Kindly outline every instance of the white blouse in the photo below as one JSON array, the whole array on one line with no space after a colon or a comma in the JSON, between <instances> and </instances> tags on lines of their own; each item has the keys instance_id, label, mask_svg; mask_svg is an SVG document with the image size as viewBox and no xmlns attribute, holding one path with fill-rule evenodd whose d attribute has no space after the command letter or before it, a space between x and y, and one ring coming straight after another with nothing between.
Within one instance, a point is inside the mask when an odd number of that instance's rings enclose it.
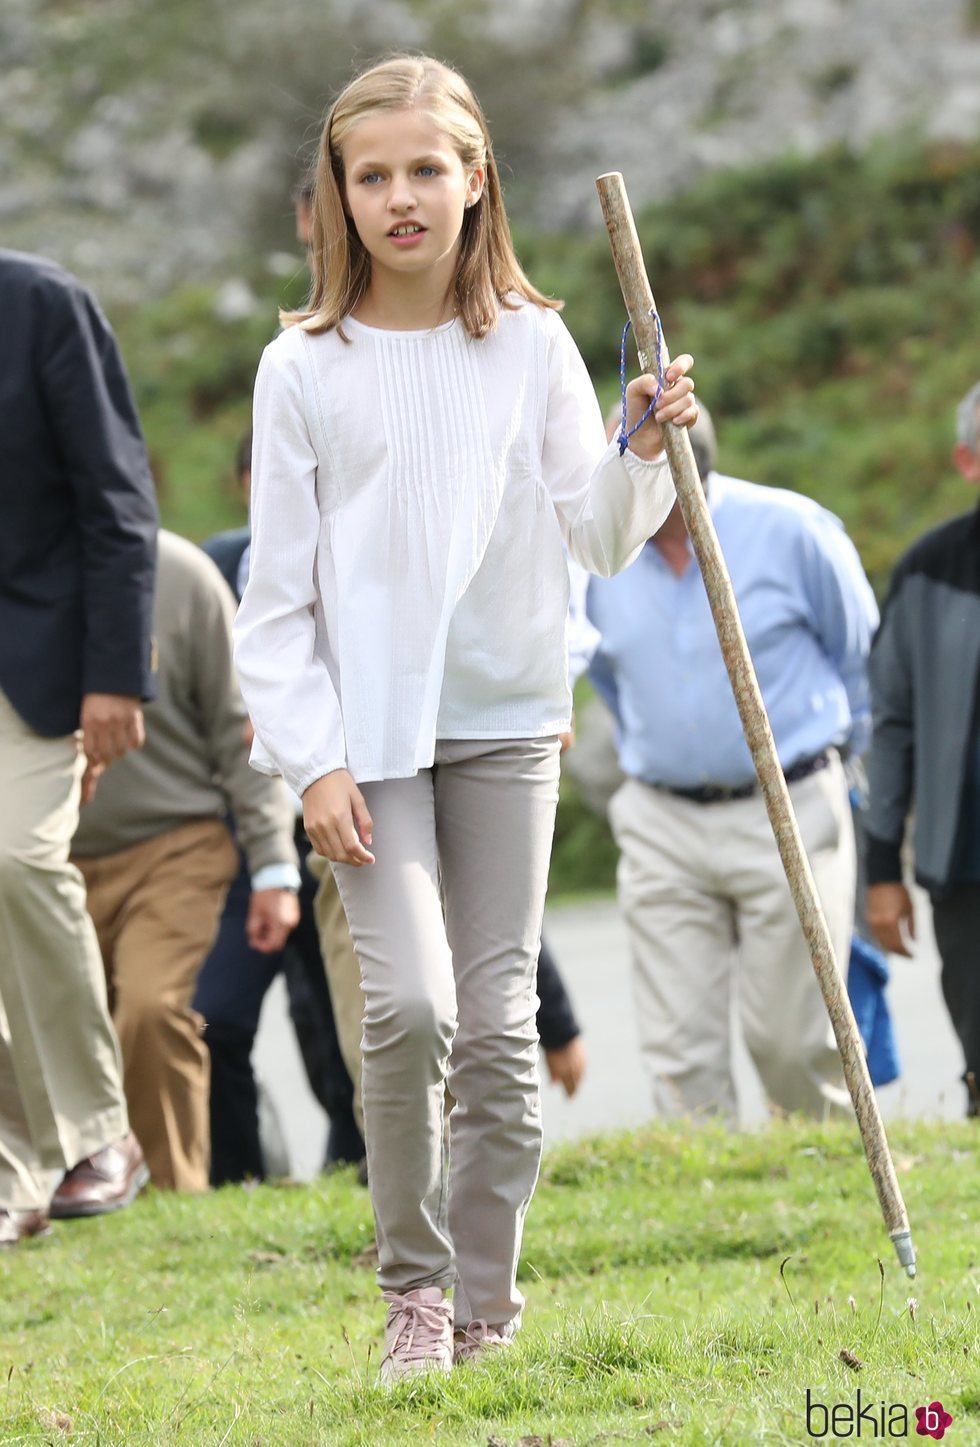
<instances>
[{"instance_id":1,"label":"white blouse","mask_svg":"<svg viewBox=\"0 0 980 1447\"><path fill-rule=\"evenodd\" d=\"M326 773L345 766L357 781L409 776L432 764L436 739L537 737L564 731L570 720L566 626L569 586L564 548L587 569L605 577L626 567L664 520L675 498L668 466L607 447L596 395L574 342L556 312L524 303L514 311L502 310L497 329L482 340L471 340L457 319L430 331L385 331L347 320L347 343L334 331L314 335L292 326L265 348L255 384L250 570L235 629L236 662L256 738L251 763L262 772L280 773L298 794Z\"/></svg>"}]
</instances>

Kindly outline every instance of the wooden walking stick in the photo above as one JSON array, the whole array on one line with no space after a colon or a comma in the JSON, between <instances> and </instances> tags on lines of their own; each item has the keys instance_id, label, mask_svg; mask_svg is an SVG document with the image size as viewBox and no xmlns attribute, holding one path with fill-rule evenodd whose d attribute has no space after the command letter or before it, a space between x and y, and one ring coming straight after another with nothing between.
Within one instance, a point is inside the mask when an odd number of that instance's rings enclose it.
<instances>
[{"instance_id":1,"label":"wooden walking stick","mask_svg":"<svg viewBox=\"0 0 980 1447\"><path fill-rule=\"evenodd\" d=\"M726 667L788 882L833 1028L881 1210L900 1262L911 1278L916 1274L915 1254L907 1215L865 1059L864 1051L812 876L742 626L728 572L701 484L687 430L669 423L664 426L665 447L680 507L705 584ZM652 374L668 365L669 357L661 328L658 342L655 305L622 175L613 173L600 176L596 182L620 284L635 335L641 366Z\"/></svg>"}]
</instances>

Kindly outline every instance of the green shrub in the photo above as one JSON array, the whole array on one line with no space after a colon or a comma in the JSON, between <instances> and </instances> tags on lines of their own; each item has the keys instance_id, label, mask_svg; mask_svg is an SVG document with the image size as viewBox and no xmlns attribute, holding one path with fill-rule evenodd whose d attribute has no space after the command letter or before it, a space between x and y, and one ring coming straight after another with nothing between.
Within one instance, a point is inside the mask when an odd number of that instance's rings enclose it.
<instances>
[{"instance_id":1,"label":"green shrub","mask_svg":"<svg viewBox=\"0 0 980 1447\"><path fill-rule=\"evenodd\" d=\"M637 223L670 345L694 352L700 392L717 418L723 470L809 492L844 518L879 589L898 554L921 529L972 502L949 470L953 402L976 378L975 318L980 307L980 146L918 146L906 141L877 147L860 157L842 148L812 159L788 156L747 172L717 173L683 196L641 212ZM307 283L302 265L286 280L251 265L241 270L260 302L254 315L239 322L218 322L210 288L186 288L161 302L115 316L162 485L163 516L175 529L200 537L240 516L230 483L230 462L236 438L248 421L251 384L260 351L275 330L277 305L298 303ZM618 392L618 345L624 310L604 231L583 235L531 233L517 228L518 253L539 286L567 300L566 317L606 403Z\"/></svg>"}]
</instances>

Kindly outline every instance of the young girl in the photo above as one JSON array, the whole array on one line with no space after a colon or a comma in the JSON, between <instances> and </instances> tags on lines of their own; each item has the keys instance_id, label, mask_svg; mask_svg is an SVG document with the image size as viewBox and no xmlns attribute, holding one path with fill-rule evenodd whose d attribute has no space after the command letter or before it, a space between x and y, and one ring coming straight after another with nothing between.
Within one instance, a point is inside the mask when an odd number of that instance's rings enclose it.
<instances>
[{"instance_id":1,"label":"young girl","mask_svg":"<svg viewBox=\"0 0 980 1447\"><path fill-rule=\"evenodd\" d=\"M624 455L605 444L601 415L583 363L552 302L533 289L516 262L485 119L463 78L429 58L399 57L369 69L345 88L327 115L317 163L312 240L313 289L307 310L284 317L285 330L264 352L255 387L251 572L236 626L238 668L256 735L255 765L282 774L303 800L305 826L315 849L333 862L365 985L363 1103L386 1321L382 1380L437 1368L512 1338L524 1304L515 1278L525 1213L536 1182L541 1146L534 983L558 790L558 738L571 720L565 642L568 578L563 544L584 567L606 576L628 565L669 513L674 493L662 450L661 423L691 424L697 415L686 355L668 366L665 392ZM658 389L643 375L628 387L628 426L635 426ZM443 1122L446 1083L454 1100L446 1159Z\"/></svg>"}]
</instances>

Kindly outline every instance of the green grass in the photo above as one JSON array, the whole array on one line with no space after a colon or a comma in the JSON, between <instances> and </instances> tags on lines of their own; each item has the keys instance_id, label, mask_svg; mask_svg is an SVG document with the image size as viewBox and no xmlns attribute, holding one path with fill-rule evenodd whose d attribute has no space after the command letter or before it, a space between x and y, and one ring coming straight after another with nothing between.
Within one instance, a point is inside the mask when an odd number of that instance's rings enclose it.
<instances>
[{"instance_id":1,"label":"green grass","mask_svg":"<svg viewBox=\"0 0 980 1447\"><path fill-rule=\"evenodd\" d=\"M365 1251L373 1239L367 1197L346 1173L303 1187L232 1188L198 1199L153 1194L117 1218L61 1224L51 1238L8 1252L0 1263L0 1441L93 1444L239 1444L243 1447L439 1442L461 1447L527 1443L795 1444L806 1441L805 1390L825 1404L902 1404L909 1410L939 1399L952 1414L951 1447L980 1443L978 1168L976 1127L907 1125L892 1129L893 1148L919 1254L920 1278L910 1284L893 1259L854 1129L782 1123L751 1137L660 1127L561 1148L549 1154L528 1223L520 1276L528 1301L524 1330L515 1349L441 1379L382 1393L375 1383L382 1312Z\"/></svg>"}]
</instances>

